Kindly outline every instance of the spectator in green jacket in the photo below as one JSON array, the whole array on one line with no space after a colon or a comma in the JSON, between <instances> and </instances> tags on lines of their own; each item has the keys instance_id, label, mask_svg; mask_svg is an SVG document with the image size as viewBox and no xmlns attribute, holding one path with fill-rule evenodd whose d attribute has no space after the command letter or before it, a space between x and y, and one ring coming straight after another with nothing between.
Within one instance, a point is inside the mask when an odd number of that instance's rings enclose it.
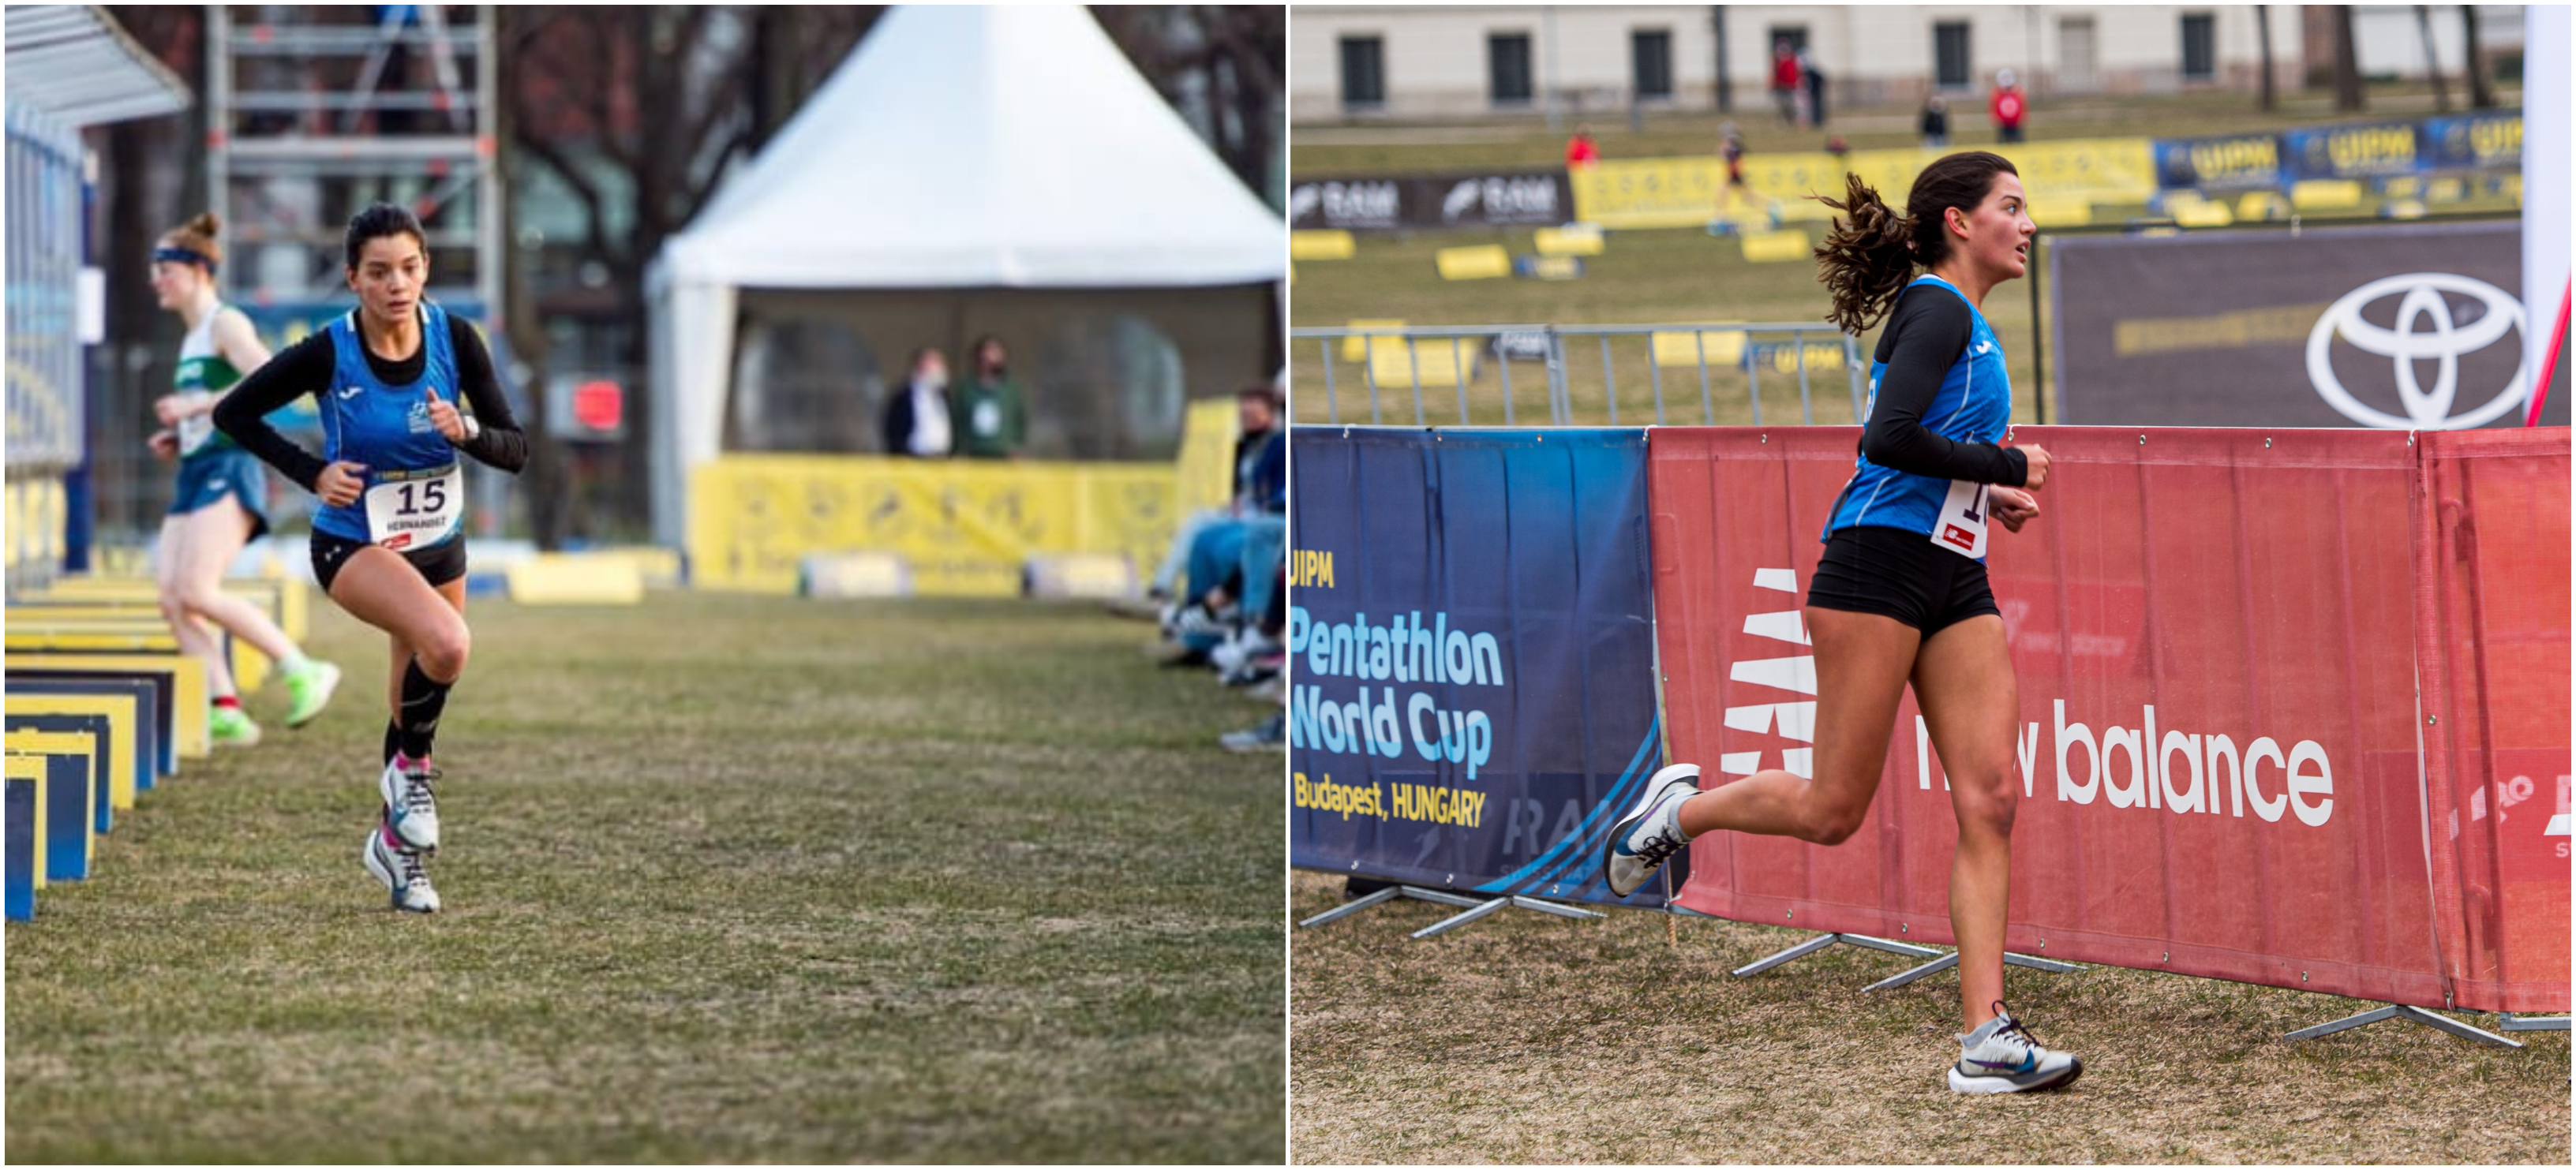
<instances>
[{"instance_id":1,"label":"spectator in green jacket","mask_svg":"<svg viewBox=\"0 0 2576 1170\"><path fill-rule=\"evenodd\" d=\"M958 433L956 452L960 455L979 458L1017 458L1026 441L1026 414L1021 388L1007 376L1008 351L997 337L987 336L977 341L972 350L972 370L955 389L954 404Z\"/></svg>"}]
</instances>

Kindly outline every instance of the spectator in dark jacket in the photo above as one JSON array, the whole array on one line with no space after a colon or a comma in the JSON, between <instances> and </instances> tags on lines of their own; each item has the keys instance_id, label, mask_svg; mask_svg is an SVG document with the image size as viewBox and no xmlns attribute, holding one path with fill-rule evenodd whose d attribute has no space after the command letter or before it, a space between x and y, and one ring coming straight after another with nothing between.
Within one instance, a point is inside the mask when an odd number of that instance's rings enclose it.
<instances>
[{"instance_id":1,"label":"spectator in dark jacket","mask_svg":"<svg viewBox=\"0 0 2576 1170\"><path fill-rule=\"evenodd\" d=\"M888 393L883 418L884 449L888 455L933 458L947 457L954 450L954 436L946 393L947 375L944 355L933 346L916 350L906 379Z\"/></svg>"}]
</instances>

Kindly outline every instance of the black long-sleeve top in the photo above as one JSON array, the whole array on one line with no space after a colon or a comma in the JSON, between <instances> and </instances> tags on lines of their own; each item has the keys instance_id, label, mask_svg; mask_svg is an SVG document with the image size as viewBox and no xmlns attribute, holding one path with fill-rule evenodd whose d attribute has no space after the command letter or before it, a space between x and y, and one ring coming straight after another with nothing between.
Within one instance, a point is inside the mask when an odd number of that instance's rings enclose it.
<instances>
[{"instance_id":1,"label":"black long-sleeve top","mask_svg":"<svg viewBox=\"0 0 2576 1170\"><path fill-rule=\"evenodd\" d=\"M214 423L224 434L310 492L327 462L286 438L265 420L268 414L303 396L329 393L336 368L336 349L330 329L318 329L253 371L227 393L214 412ZM452 313L447 318L460 392L481 430L474 439L455 447L484 464L515 474L526 467L528 440L517 424L498 381L491 355L477 331ZM424 373L429 347L425 340L412 356L398 361L385 359L370 351L365 356L371 371L383 384L399 386L416 382Z\"/></svg>"},{"instance_id":2,"label":"black long-sleeve top","mask_svg":"<svg viewBox=\"0 0 2576 1170\"><path fill-rule=\"evenodd\" d=\"M1903 295L1876 347L1874 360L1885 363L1860 452L1876 465L1917 475L2019 487L2027 481L2027 455L1995 443L1953 441L1937 433L1922 422L1952 368L1965 351L1973 334L1973 314L1964 299L1941 289L1927 288L1932 295Z\"/></svg>"}]
</instances>

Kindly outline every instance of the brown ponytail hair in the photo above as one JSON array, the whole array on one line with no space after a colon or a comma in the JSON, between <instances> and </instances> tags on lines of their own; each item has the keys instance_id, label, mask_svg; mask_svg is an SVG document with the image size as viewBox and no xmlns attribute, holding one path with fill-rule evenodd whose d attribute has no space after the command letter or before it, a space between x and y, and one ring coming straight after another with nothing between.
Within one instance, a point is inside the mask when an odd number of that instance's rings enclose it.
<instances>
[{"instance_id":1,"label":"brown ponytail hair","mask_svg":"<svg viewBox=\"0 0 2576 1170\"><path fill-rule=\"evenodd\" d=\"M1834 303L1826 318L1849 334L1860 335L1885 317L1919 265L1929 268L1946 259L1949 250L1944 211L1953 206L1972 212L1991 191L1996 174L2018 172L2010 161L1991 152L1969 151L1946 155L1920 171L1914 182L1903 214L1890 207L1857 175L1847 174L1845 199L1817 196L1822 203L1843 212L1814 253L1820 265L1819 281L1827 286Z\"/></svg>"},{"instance_id":2,"label":"brown ponytail hair","mask_svg":"<svg viewBox=\"0 0 2576 1170\"><path fill-rule=\"evenodd\" d=\"M219 238L220 221L214 213L206 211L163 233L158 247L190 253L202 258L204 267L211 271L221 263L223 254Z\"/></svg>"}]
</instances>

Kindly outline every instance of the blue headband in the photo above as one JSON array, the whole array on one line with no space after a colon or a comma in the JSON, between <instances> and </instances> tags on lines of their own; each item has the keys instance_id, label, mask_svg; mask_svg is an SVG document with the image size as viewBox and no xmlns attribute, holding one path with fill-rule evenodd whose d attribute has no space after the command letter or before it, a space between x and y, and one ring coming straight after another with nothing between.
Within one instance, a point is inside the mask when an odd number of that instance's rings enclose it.
<instances>
[{"instance_id":1,"label":"blue headband","mask_svg":"<svg viewBox=\"0 0 2576 1170\"><path fill-rule=\"evenodd\" d=\"M211 273L217 269L218 265L214 259L200 252L187 248L164 245L156 248L151 257L153 262L171 261L194 264L204 267Z\"/></svg>"}]
</instances>

